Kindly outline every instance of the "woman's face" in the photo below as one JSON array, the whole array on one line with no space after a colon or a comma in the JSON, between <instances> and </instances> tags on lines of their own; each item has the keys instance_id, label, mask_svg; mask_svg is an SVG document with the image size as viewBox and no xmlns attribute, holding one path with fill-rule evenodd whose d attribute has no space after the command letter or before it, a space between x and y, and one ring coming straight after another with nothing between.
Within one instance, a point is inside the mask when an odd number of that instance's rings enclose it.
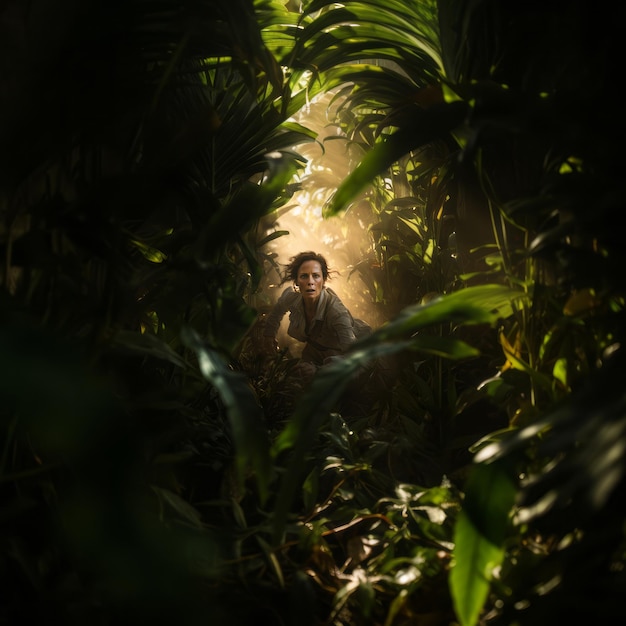
<instances>
[{"instance_id":1,"label":"woman's face","mask_svg":"<svg viewBox=\"0 0 626 626\"><path fill-rule=\"evenodd\" d=\"M297 279L296 284L305 301L316 301L320 296L325 282L323 276L321 264L317 261L312 260L303 262L298 269Z\"/></svg>"}]
</instances>

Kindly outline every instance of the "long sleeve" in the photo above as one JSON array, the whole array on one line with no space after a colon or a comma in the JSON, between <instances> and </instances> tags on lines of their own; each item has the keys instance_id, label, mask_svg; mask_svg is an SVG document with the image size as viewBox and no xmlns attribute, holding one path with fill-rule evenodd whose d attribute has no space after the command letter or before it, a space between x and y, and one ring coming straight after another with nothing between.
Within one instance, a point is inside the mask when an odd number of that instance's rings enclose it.
<instances>
[{"instance_id":1,"label":"long sleeve","mask_svg":"<svg viewBox=\"0 0 626 626\"><path fill-rule=\"evenodd\" d=\"M336 294L330 289L324 288L320 296L315 317L311 325L307 328L301 294L288 287L283 292L270 312L265 318L263 337L275 339L284 315L289 311L289 326L287 330L290 337L305 344L302 354L302 359L319 365L323 364L326 358L343 354L349 349L350 345L356 341L353 317L347 308Z\"/></svg>"},{"instance_id":2,"label":"long sleeve","mask_svg":"<svg viewBox=\"0 0 626 626\"><path fill-rule=\"evenodd\" d=\"M336 341L341 352L345 352L356 339L355 333L353 327L353 319L347 308L340 301L336 301L328 312L326 323L328 327L333 329L336 336Z\"/></svg>"},{"instance_id":3,"label":"long sleeve","mask_svg":"<svg viewBox=\"0 0 626 626\"><path fill-rule=\"evenodd\" d=\"M264 336L275 338L284 315L292 308L301 296L294 291L292 287L287 287L283 292L270 312L266 317L263 332Z\"/></svg>"}]
</instances>

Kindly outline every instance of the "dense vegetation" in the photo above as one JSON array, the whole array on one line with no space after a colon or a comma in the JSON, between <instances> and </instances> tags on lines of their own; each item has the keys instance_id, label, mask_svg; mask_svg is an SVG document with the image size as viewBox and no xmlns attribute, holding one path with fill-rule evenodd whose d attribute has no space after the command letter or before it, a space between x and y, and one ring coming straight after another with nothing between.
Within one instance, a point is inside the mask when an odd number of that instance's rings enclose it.
<instances>
[{"instance_id":1,"label":"dense vegetation","mask_svg":"<svg viewBox=\"0 0 626 626\"><path fill-rule=\"evenodd\" d=\"M1 624L168 624L385 625L548 625L558 621L624 622L626 419L624 324L624 253L618 221L626 196L622 172L624 120L615 84L619 77L622 9L609 4L432 0L292 1L8 0L0 11L0 200L1 292L0 361L0 524ZM283 236L276 218L301 186L306 162L299 148L318 139L299 114L317 95L329 97L328 116L354 162L324 208L324 219L357 216L367 242L349 262L385 323L302 393L289 394L289 353L263 359L255 349L267 274L276 268L270 244ZM355 374L371 371L366 386L355 388Z\"/></svg>"}]
</instances>

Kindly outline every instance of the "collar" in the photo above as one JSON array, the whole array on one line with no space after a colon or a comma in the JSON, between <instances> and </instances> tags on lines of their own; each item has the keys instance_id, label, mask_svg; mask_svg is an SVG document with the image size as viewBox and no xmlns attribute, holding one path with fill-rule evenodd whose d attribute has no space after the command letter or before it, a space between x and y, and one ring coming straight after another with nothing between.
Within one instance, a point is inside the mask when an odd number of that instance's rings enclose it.
<instances>
[{"instance_id":1,"label":"collar","mask_svg":"<svg viewBox=\"0 0 626 626\"><path fill-rule=\"evenodd\" d=\"M330 301L330 297L329 293L331 293L325 286L321 292L319 300L317 306L316 313L314 319L317 320L322 320L325 318L326 310Z\"/></svg>"}]
</instances>

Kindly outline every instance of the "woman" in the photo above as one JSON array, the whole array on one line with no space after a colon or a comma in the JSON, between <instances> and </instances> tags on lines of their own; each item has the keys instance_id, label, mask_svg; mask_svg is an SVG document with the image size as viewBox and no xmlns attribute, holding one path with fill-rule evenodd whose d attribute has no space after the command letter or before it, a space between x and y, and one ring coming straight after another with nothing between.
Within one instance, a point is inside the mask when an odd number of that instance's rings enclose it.
<instances>
[{"instance_id":1,"label":"woman","mask_svg":"<svg viewBox=\"0 0 626 626\"><path fill-rule=\"evenodd\" d=\"M331 359L345 353L356 340L370 331L370 327L363 321L354 319L349 311L336 294L324 284L330 278L328 265L323 255L310 251L304 251L291 258L290 262L286 267L281 285L291 279L294 285L285 289L271 311L264 320L264 334L266 350L275 352L277 348L276 337L282 318L289 311L289 320L288 335L305 344L300 361L302 373L308 376Z\"/></svg>"}]
</instances>

